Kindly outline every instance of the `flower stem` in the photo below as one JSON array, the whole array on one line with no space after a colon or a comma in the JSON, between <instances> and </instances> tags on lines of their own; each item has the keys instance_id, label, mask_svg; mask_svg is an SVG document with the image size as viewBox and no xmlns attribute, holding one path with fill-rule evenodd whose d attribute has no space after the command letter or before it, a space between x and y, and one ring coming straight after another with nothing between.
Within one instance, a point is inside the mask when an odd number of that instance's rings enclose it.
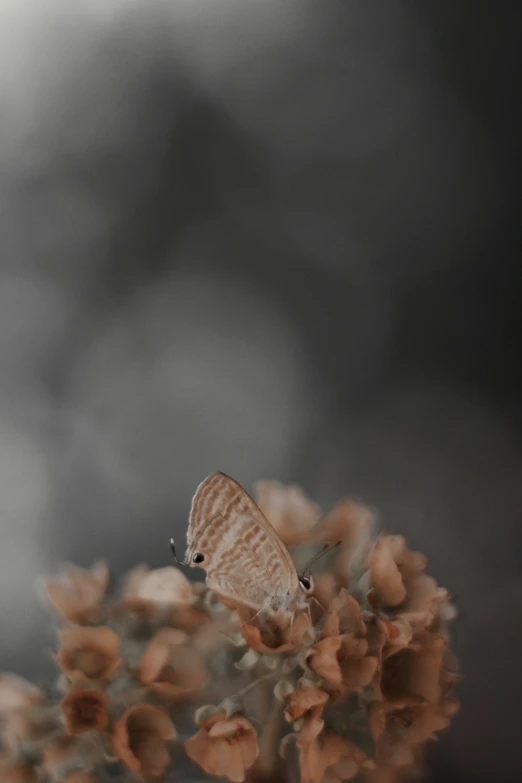
<instances>
[{"instance_id":1,"label":"flower stem","mask_svg":"<svg viewBox=\"0 0 522 783\"><path fill-rule=\"evenodd\" d=\"M241 698L245 695L251 690L256 687L261 683L271 678L278 676L278 672L272 671L261 676L254 680L242 689L234 694L232 698Z\"/></svg>"},{"instance_id":2,"label":"flower stem","mask_svg":"<svg viewBox=\"0 0 522 783\"><path fill-rule=\"evenodd\" d=\"M283 713L282 706L274 696L272 692L266 691L264 695L266 708L271 702L271 708L268 713L268 721L265 720L265 729L259 741L260 750L258 762L258 771L269 780L274 779L275 768L279 762L279 745L282 732Z\"/></svg>"}]
</instances>

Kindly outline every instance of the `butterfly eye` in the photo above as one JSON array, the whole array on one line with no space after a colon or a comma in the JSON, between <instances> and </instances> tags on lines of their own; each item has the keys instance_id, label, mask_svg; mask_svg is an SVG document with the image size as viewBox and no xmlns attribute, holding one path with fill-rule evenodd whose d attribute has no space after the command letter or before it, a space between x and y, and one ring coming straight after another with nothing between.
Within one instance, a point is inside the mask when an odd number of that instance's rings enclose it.
<instances>
[{"instance_id":1,"label":"butterfly eye","mask_svg":"<svg viewBox=\"0 0 522 783\"><path fill-rule=\"evenodd\" d=\"M312 581L309 577L302 576L298 578L301 585L301 586L306 592L310 591L312 588Z\"/></svg>"},{"instance_id":2,"label":"butterfly eye","mask_svg":"<svg viewBox=\"0 0 522 783\"><path fill-rule=\"evenodd\" d=\"M205 559L203 554L199 553L195 553L193 557L193 562L197 564L202 563L204 560Z\"/></svg>"}]
</instances>

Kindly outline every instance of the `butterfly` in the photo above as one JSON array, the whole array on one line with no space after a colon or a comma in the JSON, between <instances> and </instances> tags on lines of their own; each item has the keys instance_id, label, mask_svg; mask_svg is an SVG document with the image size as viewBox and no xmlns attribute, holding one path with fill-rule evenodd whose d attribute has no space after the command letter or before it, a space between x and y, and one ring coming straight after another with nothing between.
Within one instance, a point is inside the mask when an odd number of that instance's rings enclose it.
<instances>
[{"instance_id":1,"label":"butterfly","mask_svg":"<svg viewBox=\"0 0 522 783\"><path fill-rule=\"evenodd\" d=\"M266 611L269 616L279 614L292 616L299 611L309 610L308 603L314 587L310 576L299 576L289 551L255 502L239 483L220 471L212 474L199 485L193 499L189 519L186 554L182 564L206 569L206 582L209 588L222 596L261 612ZM171 548L176 559L175 543L171 538Z\"/></svg>"}]
</instances>

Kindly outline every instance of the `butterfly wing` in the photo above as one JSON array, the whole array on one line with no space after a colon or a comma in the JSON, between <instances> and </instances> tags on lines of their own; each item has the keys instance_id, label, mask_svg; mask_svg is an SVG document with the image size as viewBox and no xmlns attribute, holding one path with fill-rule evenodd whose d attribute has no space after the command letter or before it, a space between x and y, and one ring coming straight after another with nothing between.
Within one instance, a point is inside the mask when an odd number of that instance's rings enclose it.
<instances>
[{"instance_id":1,"label":"butterfly wing","mask_svg":"<svg viewBox=\"0 0 522 783\"><path fill-rule=\"evenodd\" d=\"M186 561L193 565L193 554L202 554L204 558L200 565L207 570L207 582L210 587L223 595L257 608L272 600L283 604L299 590L298 576L291 555L271 525L248 493L234 480L222 473L214 473L199 486L193 499L188 531Z\"/></svg>"}]
</instances>

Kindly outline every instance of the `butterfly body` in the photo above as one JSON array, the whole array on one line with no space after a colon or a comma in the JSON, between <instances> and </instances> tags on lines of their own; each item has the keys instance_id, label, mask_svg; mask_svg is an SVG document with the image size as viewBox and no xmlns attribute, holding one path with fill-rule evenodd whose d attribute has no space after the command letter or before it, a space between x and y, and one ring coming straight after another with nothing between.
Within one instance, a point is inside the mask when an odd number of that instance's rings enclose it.
<instances>
[{"instance_id":1,"label":"butterfly body","mask_svg":"<svg viewBox=\"0 0 522 783\"><path fill-rule=\"evenodd\" d=\"M206 569L207 575L207 585L222 596L260 611L265 610L271 615L292 615L308 607L308 594L311 588L309 580L299 578L290 553L273 528L254 501L238 483L223 473L214 473L201 483L194 496L190 513L185 564Z\"/></svg>"}]
</instances>

